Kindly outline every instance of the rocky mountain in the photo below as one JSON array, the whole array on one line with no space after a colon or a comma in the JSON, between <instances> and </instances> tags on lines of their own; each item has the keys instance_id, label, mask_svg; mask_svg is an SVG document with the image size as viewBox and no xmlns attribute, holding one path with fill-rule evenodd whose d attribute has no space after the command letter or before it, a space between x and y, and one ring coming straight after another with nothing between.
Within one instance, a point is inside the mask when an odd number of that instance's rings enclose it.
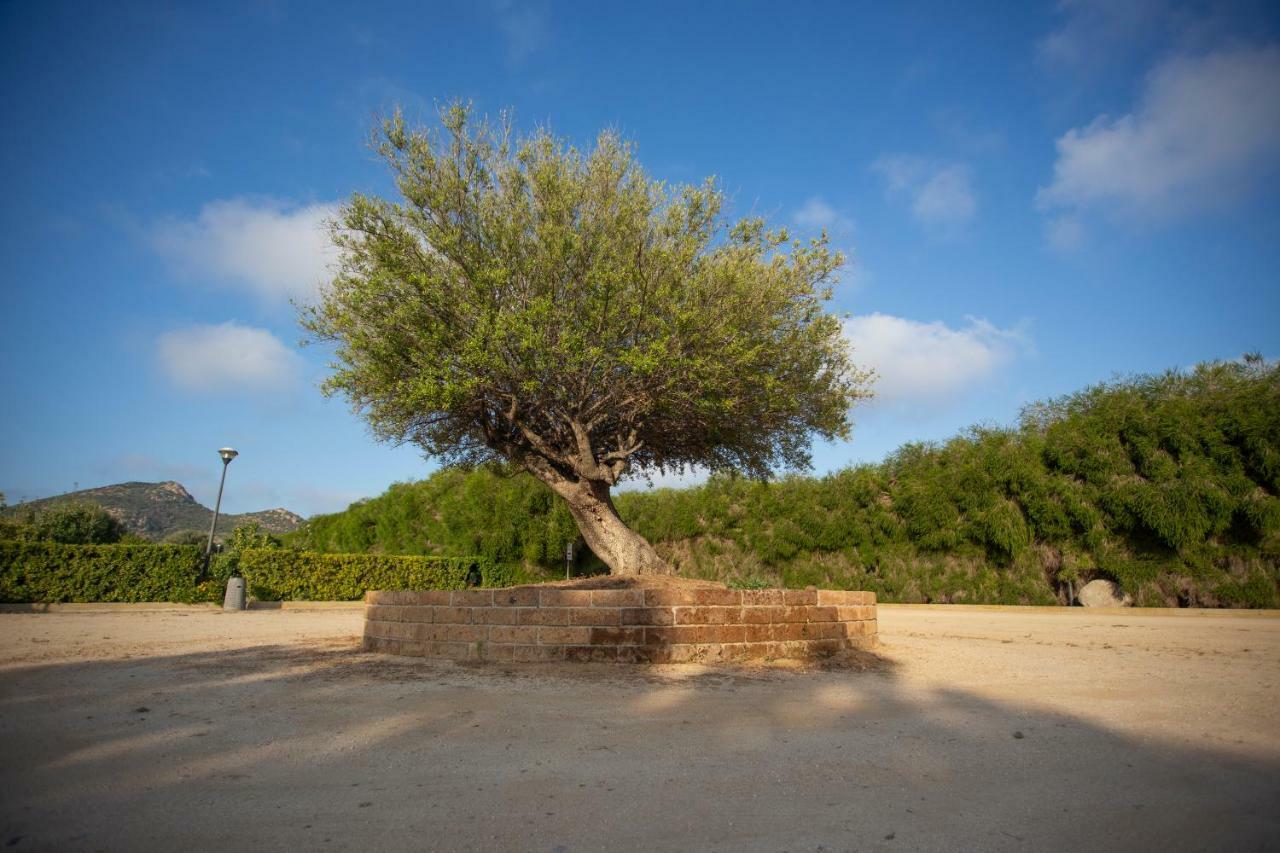
<instances>
[{"instance_id":1,"label":"rocky mountain","mask_svg":"<svg viewBox=\"0 0 1280 853\"><path fill-rule=\"evenodd\" d=\"M18 516L59 503L77 501L96 503L122 522L128 531L148 539L159 541L178 531L193 530L207 534L213 511L197 502L180 483L172 481L157 483L130 482L83 490L21 504L8 508L5 515ZM285 533L296 529L303 521L302 517L282 507L255 512L238 514L220 514L215 535L220 539L239 526L256 522L271 533Z\"/></svg>"}]
</instances>

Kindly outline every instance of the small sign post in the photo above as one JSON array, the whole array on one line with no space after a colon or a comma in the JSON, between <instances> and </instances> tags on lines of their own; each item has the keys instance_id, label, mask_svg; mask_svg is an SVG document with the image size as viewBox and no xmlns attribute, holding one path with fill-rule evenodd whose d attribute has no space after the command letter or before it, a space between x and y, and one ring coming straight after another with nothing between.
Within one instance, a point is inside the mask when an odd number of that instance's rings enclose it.
<instances>
[{"instance_id":1,"label":"small sign post","mask_svg":"<svg viewBox=\"0 0 1280 853\"><path fill-rule=\"evenodd\" d=\"M569 542L566 546L565 554L566 564L566 580L569 580L571 575L571 568L574 555L574 546L573 542Z\"/></svg>"}]
</instances>

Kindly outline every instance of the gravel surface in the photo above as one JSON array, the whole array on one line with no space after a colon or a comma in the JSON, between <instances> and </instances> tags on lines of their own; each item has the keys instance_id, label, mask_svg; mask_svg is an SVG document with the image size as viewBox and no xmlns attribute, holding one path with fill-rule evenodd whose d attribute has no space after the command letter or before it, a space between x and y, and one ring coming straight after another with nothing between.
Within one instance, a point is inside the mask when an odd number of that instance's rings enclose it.
<instances>
[{"instance_id":1,"label":"gravel surface","mask_svg":"<svg viewBox=\"0 0 1280 853\"><path fill-rule=\"evenodd\" d=\"M0 842L13 850L1028 850L1280 850L1280 617L882 607L879 654L835 669L456 665L365 654L359 650L360 610L220 612L210 609L0 614Z\"/></svg>"}]
</instances>

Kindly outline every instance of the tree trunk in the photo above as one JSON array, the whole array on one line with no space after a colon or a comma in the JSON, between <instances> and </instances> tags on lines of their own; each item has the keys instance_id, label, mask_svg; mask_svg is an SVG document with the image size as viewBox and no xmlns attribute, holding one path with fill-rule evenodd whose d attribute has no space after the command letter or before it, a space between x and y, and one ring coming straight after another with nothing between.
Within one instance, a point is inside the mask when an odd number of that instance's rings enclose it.
<instances>
[{"instance_id":1,"label":"tree trunk","mask_svg":"<svg viewBox=\"0 0 1280 853\"><path fill-rule=\"evenodd\" d=\"M603 481L581 480L576 482L564 482L552 485L553 489L566 500L569 510L589 548L607 565L612 575L671 574L671 569L645 538L628 528L618 515L611 499L609 485Z\"/></svg>"}]
</instances>

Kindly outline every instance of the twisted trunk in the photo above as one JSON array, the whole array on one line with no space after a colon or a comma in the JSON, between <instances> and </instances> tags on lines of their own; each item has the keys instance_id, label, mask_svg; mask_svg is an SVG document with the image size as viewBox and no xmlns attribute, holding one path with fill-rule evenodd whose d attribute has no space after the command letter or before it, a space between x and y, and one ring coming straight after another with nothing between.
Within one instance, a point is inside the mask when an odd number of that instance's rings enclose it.
<instances>
[{"instance_id":1,"label":"twisted trunk","mask_svg":"<svg viewBox=\"0 0 1280 853\"><path fill-rule=\"evenodd\" d=\"M628 528L618 515L610 496L610 485L605 481L584 479L573 481L562 478L550 478L535 469L534 473L564 499L587 545L609 568L612 575L671 574L671 569L645 538Z\"/></svg>"}]
</instances>

